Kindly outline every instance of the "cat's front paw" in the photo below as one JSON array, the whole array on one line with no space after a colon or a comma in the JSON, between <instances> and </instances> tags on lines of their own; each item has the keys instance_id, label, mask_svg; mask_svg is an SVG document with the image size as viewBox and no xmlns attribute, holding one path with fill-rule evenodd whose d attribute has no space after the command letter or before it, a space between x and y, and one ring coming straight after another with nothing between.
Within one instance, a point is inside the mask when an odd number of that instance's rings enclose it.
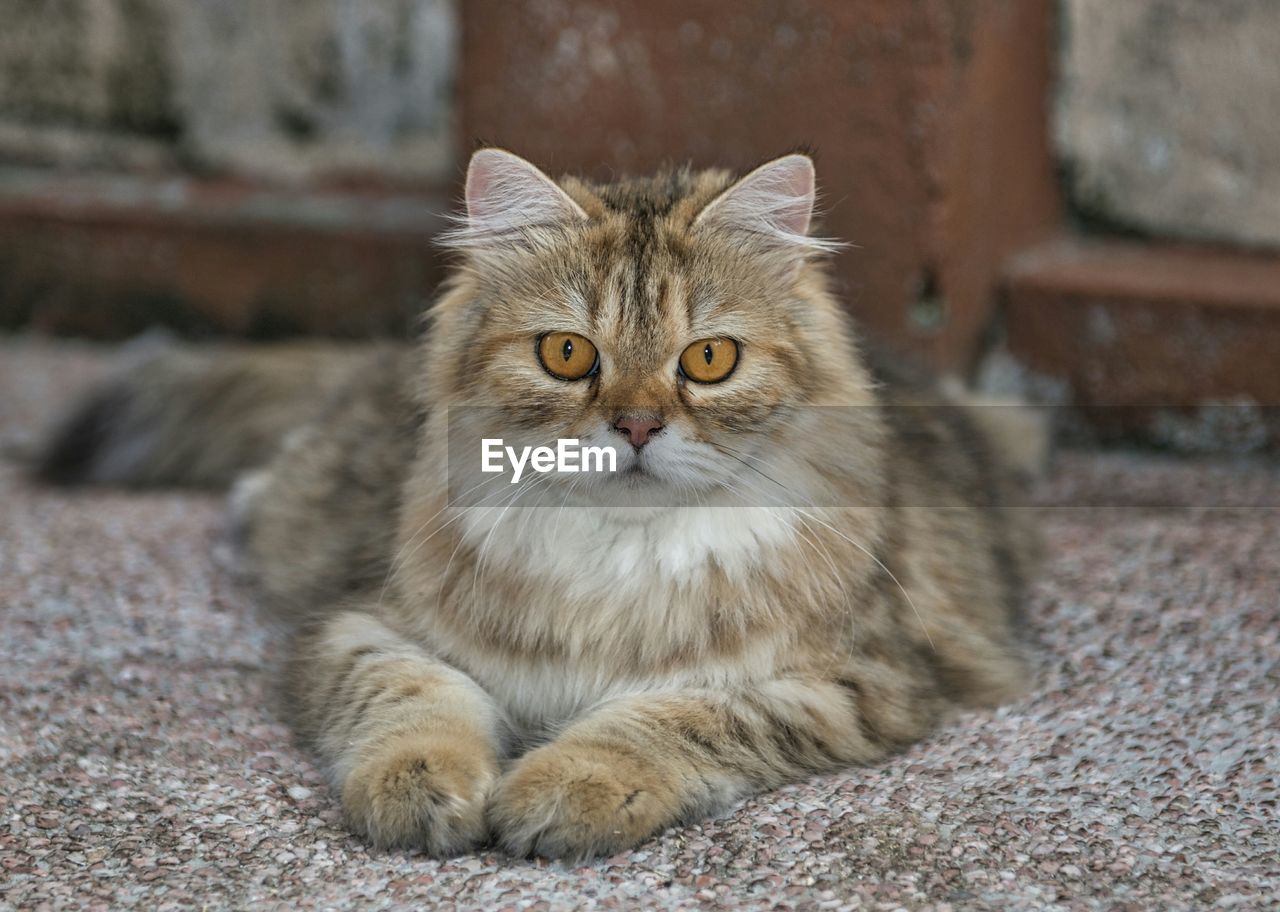
<instances>
[{"instance_id":1,"label":"cat's front paw","mask_svg":"<svg viewBox=\"0 0 1280 912\"><path fill-rule=\"evenodd\" d=\"M488 813L490 828L499 844L513 855L580 859L630 848L677 820L679 808L658 772L629 756L605 747L553 743L528 754L500 781L490 801Z\"/></svg>"},{"instance_id":2,"label":"cat's front paw","mask_svg":"<svg viewBox=\"0 0 1280 912\"><path fill-rule=\"evenodd\" d=\"M437 856L450 856L469 850L486 839L485 804L498 769L491 749L442 736L430 736L414 733L395 737L370 748L346 777L342 791L342 801L350 826L379 847L422 848Z\"/></svg>"}]
</instances>

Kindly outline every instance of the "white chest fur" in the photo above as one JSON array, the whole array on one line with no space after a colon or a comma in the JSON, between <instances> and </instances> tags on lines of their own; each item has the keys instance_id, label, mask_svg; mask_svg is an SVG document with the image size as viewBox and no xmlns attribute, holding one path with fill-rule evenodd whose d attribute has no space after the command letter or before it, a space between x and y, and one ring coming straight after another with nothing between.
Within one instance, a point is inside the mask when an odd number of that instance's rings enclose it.
<instances>
[{"instance_id":1,"label":"white chest fur","mask_svg":"<svg viewBox=\"0 0 1280 912\"><path fill-rule=\"evenodd\" d=\"M696 587L712 570L738 580L754 569L769 552L794 541L794 515L786 509L753 507L576 508L530 507L508 511L472 510L461 520L464 537L478 548L485 563L569 587L569 593L590 598L624 585L634 590Z\"/></svg>"},{"instance_id":2,"label":"white chest fur","mask_svg":"<svg viewBox=\"0 0 1280 912\"><path fill-rule=\"evenodd\" d=\"M784 510L739 507L700 507L655 509L539 508L506 512L477 510L460 519L464 539L477 550L477 598L486 599L485 575L511 573L524 581L521 604L476 606L478 610L498 612L514 638L536 643L551 638L561 646L556 659L543 661L534 653L521 662L477 649L455 637L446 645L517 720L533 727L558 724L602 700L628 693L679 686L723 685L772 665L774 643L753 643L737 655L722 654L675 668L664 658L681 651L694 655L708 646L707 604L740 585L747 586L776 549L790 547L795 539L794 516ZM645 672L649 660L657 671Z\"/></svg>"}]
</instances>

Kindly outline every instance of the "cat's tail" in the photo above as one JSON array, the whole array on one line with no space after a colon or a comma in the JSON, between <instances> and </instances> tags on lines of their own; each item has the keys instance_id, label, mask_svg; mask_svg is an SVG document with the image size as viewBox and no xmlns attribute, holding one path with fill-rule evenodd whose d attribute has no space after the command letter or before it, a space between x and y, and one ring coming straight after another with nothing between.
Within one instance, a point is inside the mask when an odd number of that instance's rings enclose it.
<instances>
[{"instance_id":1,"label":"cat's tail","mask_svg":"<svg viewBox=\"0 0 1280 912\"><path fill-rule=\"evenodd\" d=\"M955 378L946 378L942 383L942 391L956 404L961 405L986 438L996 459L1023 479L1032 480L1046 474L1052 453L1052 427L1045 409L1033 407L1018 397L994 395L972 391Z\"/></svg>"},{"instance_id":2,"label":"cat's tail","mask_svg":"<svg viewBox=\"0 0 1280 912\"><path fill-rule=\"evenodd\" d=\"M123 367L69 410L33 457L34 473L44 481L57 484L226 487L241 473L266 463L288 434L319 414L333 395L370 356L370 347L311 342L268 346L148 346L146 351L128 353Z\"/></svg>"}]
</instances>

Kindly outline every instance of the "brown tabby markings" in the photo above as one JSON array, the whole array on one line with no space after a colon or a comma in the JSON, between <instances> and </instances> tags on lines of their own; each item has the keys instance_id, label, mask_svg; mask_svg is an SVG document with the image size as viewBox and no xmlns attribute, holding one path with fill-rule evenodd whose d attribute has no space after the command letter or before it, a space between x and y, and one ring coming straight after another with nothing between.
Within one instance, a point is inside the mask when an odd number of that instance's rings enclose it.
<instances>
[{"instance_id":1,"label":"brown tabby markings","mask_svg":"<svg viewBox=\"0 0 1280 912\"><path fill-rule=\"evenodd\" d=\"M379 353L324 396L307 397L294 377L273 460L260 467L262 421L195 415L180 406L210 376L269 390L272 372L298 363L264 353L223 356L199 370L143 367L77 419L104 439L97 464L111 463L115 414L150 434L150 453L180 444L202 454L200 479L258 466L235 496L250 564L269 603L298 624L286 685L293 721L331 770L352 827L379 845L420 845L437 854L462 851L492 837L512 852L576 857L629 847L672 824L720 810L742 796L820 771L873 762L927 734L953 706L991 706L1018 693L1026 678L1014 624L1030 538L1022 515L1003 506L1013 454L956 409L925 409L946 400L929 387L872 373L863 360L807 233L813 174L806 158L787 156L735 183L727 173L680 171L598 187L570 177L557 186L516 157L485 149L473 161L458 266L431 314L432 327L421 349ZM656 416L667 426L641 455L655 493L694 489L688 507L608 507L589 490L544 477L466 509L451 502L446 480L450 413L492 405L506 428L611 441L618 414ZM600 374L572 383L549 376L535 358L536 339L550 330L583 334L600 352ZM728 381L704 386L677 376L678 354L695 339L734 338L740 361ZM136 480L173 480L170 465ZM324 360L306 365L320 383Z\"/></svg>"}]
</instances>

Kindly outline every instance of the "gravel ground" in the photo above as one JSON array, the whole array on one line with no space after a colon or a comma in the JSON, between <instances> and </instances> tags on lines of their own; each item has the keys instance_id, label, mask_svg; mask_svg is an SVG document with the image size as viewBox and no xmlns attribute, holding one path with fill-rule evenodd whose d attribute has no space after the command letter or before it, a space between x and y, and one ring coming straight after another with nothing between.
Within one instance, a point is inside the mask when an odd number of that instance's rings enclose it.
<instances>
[{"instance_id":1,"label":"gravel ground","mask_svg":"<svg viewBox=\"0 0 1280 912\"><path fill-rule=\"evenodd\" d=\"M29 486L11 465L0 471L0 908L384 908L437 905L467 909L716 908L792 909L1263 908L1280 904L1280 623L1280 509L1158 508L1172 496L1201 503L1280 501L1280 468L1254 463L1197 463L1111 452L1063 455L1040 497L1055 502L1133 501L1146 507L1046 509L1049 562L1028 606L1042 671L1041 685L1030 697L997 713L967 716L884 767L820 778L750 800L722 819L671 831L636 850L581 867L513 860L487 853L441 862L407 852L371 852L344 831L328 787L270 710L270 667L277 642L224 567L219 499L188 494L48 491ZM23 340L0 343L0 445L28 441L58 401L101 375L103 355L90 347Z\"/></svg>"}]
</instances>

